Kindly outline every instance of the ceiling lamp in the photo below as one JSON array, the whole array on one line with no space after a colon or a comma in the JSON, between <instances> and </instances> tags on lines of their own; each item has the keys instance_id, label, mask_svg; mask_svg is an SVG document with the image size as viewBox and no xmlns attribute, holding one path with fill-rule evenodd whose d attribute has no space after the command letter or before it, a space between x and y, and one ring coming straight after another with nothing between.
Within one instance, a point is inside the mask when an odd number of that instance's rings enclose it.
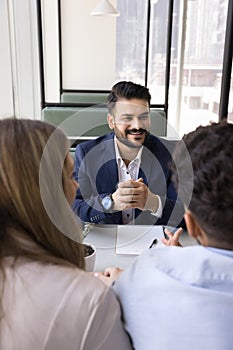
<instances>
[{"instance_id":1,"label":"ceiling lamp","mask_svg":"<svg viewBox=\"0 0 233 350\"><path fill-rule=\"evenodd\" d=\"M91 13L92 16L119 16L120 14L118 10L111 4L109 0L102 0Z\"/></svg>"}]
</instances>

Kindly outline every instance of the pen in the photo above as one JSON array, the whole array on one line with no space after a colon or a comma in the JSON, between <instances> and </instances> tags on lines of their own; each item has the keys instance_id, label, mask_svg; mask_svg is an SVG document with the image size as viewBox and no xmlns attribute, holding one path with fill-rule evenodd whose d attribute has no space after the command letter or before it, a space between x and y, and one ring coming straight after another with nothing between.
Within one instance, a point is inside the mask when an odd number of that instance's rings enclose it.
<instances>
[{"instance_id":1,"label":"pen","mask_svg":"<svg viewBox=\"0 0 233 350\"><path fill-rule=\"evenodd\" d=\"M150 246L149 245L149 249L152 248L156 243L157 245L157 239L155 238L152 242Z\"/></svg>"}]
</instances>

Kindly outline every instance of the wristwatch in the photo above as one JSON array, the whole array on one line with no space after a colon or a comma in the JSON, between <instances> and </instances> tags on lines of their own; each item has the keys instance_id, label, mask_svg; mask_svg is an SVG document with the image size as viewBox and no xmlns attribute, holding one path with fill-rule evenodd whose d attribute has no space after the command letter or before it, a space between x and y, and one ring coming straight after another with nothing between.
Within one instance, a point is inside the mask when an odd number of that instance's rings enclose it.
<instances>
[{"instance_id":1,"label":"wristwatch","mask_svg":"<svg viewBox=\"0 0 233 350\"><path fill-rule=\"evenodd\" d=\"M112 198L112 195L110 194L106 196L102 199L101 203L103 208L106 212L110 212L113 208L114 202Z\"/></svg>"}]
</instances>

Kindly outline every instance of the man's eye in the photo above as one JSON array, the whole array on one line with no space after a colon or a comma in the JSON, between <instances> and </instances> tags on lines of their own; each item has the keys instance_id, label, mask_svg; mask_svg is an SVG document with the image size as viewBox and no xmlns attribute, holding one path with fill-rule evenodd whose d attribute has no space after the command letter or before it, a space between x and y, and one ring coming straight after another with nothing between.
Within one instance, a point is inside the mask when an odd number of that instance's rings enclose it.
<instances>
[{"instance_id":1,"label":"man's eye","mask_svg":"<svg viewBox=\"0 0 233 350\"><path fill-rule=\"evenodd\" d=\"M144 115L140 116L141 121L142 120L145 120L149 118L149 116L147 115Z\"/></svg>"}]
</instances>

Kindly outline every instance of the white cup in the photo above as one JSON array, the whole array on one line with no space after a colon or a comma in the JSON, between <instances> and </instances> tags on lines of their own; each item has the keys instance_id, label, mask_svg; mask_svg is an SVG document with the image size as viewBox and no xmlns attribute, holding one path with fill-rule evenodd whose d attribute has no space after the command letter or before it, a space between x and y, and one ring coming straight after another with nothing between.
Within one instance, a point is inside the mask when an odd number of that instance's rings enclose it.
<instances>
[{"instance_id":1,"label":"white cup","mask_svg":"<svg viewBox=\"0 0 233 350\"><path fill-rule=\"evenodd\" d=\"M86 268L84 269L88 272L90 272L94 271L95 262L96 258L96 248L92 245L87 243L83 243L87 246L91 247L93 250L92 254L90 255L85 256L85 264Z\"/></svg>"}]
</instances>

